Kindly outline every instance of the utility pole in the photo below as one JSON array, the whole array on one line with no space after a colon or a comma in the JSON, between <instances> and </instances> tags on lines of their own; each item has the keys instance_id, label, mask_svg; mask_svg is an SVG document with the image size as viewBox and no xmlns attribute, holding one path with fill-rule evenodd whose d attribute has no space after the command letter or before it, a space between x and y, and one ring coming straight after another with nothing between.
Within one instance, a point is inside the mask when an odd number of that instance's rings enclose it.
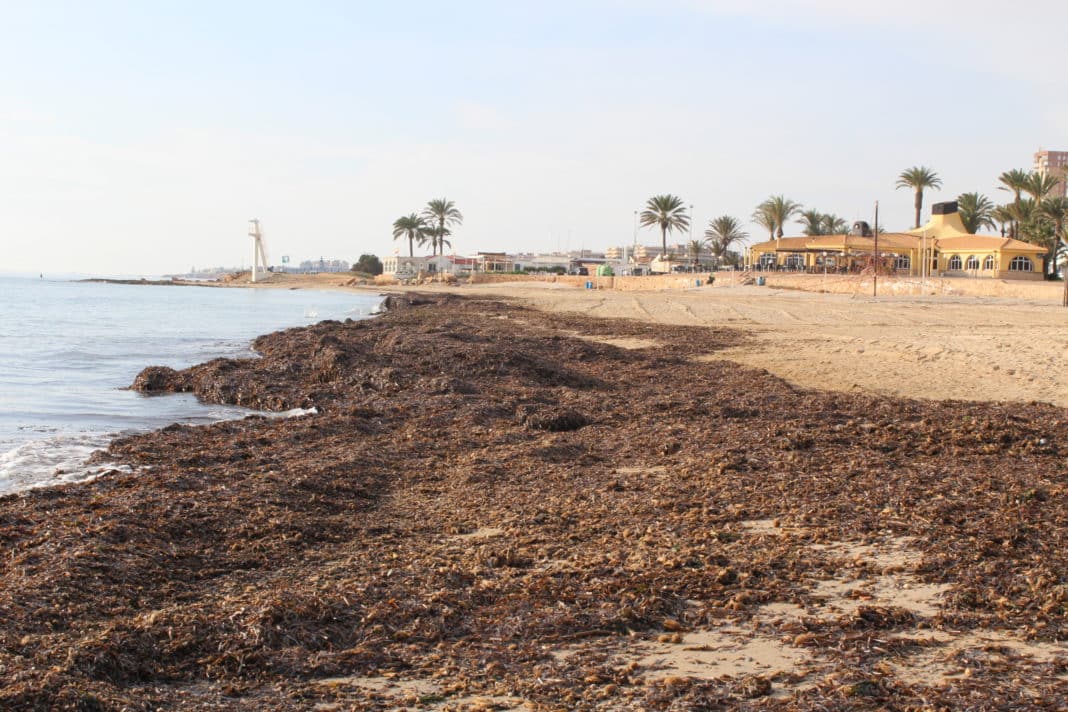
<instances>
[{"instance_id":1,"label":"utility pole","mask_svg":"<svg viewBox=\"0 0 1068 712\"><path fill-rule=\"evenodd\" d=\"M873 298L877 297L877 281L880 264L879 245L879 204L876 200L875 205L874 230L874 256L875 260L874 265L873 288Z\"/></svg>"}]
</instances>

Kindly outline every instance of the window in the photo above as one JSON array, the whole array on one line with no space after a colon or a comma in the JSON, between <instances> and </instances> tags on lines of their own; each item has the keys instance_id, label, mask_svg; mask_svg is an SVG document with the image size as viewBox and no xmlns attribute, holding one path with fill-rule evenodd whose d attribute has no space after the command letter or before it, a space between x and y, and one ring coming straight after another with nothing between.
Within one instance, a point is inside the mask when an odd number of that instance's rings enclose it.
<instances>
[{"instance_id":1,"label":"window","mask_svg":"<svg viewBox=\"0 0 1068 712\"><path fill-rule=\"evenodd\" d=\"M1009 266L1009 271L1018 271L1029 272L1033 271L1033 263L1030 258L1023 256L1017 256L1012 259Z\"/></svg>"},{"instance_id":2,"label":"window","mask_svg":"<svg viewBox=\"0 0 1068 712\"><path fill-rule=\"evenodd\" d=\"M786 266L791 269L802 269L804 266L804 259L802 255L796 254L790 254L786 259Z\"/></svg>"},{"instance_id":3,"label":"window","mask_svg":"<svg viewBox=\"0 0 1068 712\"><path fill-rule=\"evenodd\" d=\"M984 270L991 271L995 269L995 259L993 255L988 255L985 260L983 267Z\"/></svg>"},{"instance_id":4,"label":"window","mask_svg":"<svg viewBox=\"0 0 1068 712\"><path fill-rule=\"evenodd\" d=\"M900 270L909 270L911 266L911 260L909 256L905 255L898 255L895 260L895 269Z\"/></svg>"},{"instance_id":5,"label":"window","mask_svg":"<svg viewBox=\"0 0 1068 712\"><path fill-rule=\"evenodd\" d=\"M962 261L960 255L953 255L950 259L948 263L947 269L950 271L960 271L962 268Z\"/></svg>"},{"instance_id":6,"label":"window","mask_svg":"<svg viewBox=\"0 0 1068 712\"><path fill-rule=\"evenodd\" d=\"M968 258L966 265L966 270L978 270L980 265L978 257L973 255Z\"/></svg>"}]
</instances>

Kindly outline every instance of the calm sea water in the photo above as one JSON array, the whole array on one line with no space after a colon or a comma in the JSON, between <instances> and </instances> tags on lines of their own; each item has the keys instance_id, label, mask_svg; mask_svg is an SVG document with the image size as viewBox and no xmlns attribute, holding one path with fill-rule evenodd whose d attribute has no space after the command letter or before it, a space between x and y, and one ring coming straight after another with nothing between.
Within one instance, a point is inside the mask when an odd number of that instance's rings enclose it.
<instances>
[{"instance_id":1,"label":"calm sea water","mask_svg":"<svg viewBox=\"0 0 1068 712\"><path fill-rule=\"evenodd\" d=\"M373 295L295 290L238 289L100 284L0 276L0 494L29 487L83 479L94 473L81 465L87 457L119 434L150 430L176 422L203 423L246 415L243 409L199 403L191 394L146 397L124 389L146 365L164 365L181 368L221 356L252 356L250 341L258 335L286 327L309 324L325 319L365 318L373 313L381 300Z\"/></svg>"}]
</instances>

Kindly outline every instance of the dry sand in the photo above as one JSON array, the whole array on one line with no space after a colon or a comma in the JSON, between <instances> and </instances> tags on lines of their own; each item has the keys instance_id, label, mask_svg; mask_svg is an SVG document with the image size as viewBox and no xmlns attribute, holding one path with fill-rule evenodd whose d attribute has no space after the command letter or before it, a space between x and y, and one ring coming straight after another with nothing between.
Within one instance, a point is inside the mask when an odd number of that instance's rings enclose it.
<instances>
[{"instance_id":1,"label":"dry sand","mask_svg":"<svg viewBox=\"0 0 1068 712\"><path fill-rule=\"evenodd\" d=\"M591 291L547 284L538 286L527 283L448 288L459 293L506 296L546 311L572 311L600 317L628 317L663 323L739 327L754 336L749 343L711 356L762 368L804 387L942 399L1013 401L1042 401L1068 407L1068 371L1060 366L1068 347L1068 310L1053 304L984 297L860 297L749 287L650 292Z\"/></svg>"},{"instance_id":2,"label":"dry sand","mask_svg":"<svg viewBox=\"0 0 1068 712\"><path fill-rule=\"evenodd\" d=\"M737 327L753 335L750 343L710 356L762 368L803 387L900 395L915 398L1032 402L1040 401L1068 407L1068 371L1060 366L1068 347L1068 310L1052 303L1005 298L962 296L853 296L741 286L643 292L588 290L552 283L522 282L464 286L387 287L388 291L437 291L507 297L541 310L578 312L598 317L632 318L670 324ZM268 287L322 289L353 289L351 275L280 275Z\"/></svg>"}]
</instances>

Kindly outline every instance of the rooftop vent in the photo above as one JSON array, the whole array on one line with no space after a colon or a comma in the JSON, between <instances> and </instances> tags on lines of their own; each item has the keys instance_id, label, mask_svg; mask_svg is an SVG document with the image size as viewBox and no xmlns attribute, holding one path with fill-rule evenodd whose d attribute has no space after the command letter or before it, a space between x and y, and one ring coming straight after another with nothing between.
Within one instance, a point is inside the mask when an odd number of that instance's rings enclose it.
<instances>
[{"instance_id":1,"label":"rooftop vent","mask_svg":"<svg viewBox=\"0 0 1068 712\"><path fill-rule=\"evenodd\" d=\"M932 206L932 215L946 215L953 214L958 212L958 205L957 201L945 201L947 202L934 203Z\"/></svg>"}]
</instances>

